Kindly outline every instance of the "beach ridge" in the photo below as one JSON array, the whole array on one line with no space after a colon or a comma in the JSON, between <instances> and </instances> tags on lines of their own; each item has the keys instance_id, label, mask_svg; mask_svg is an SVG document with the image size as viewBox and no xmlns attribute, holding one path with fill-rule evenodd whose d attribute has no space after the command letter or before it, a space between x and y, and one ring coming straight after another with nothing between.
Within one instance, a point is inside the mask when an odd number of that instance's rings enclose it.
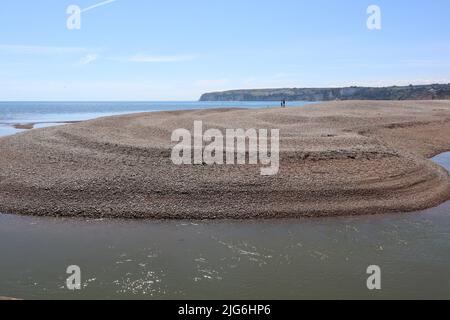
<instances>
[{"instance_id":1,"label":"beach ridge","mask_svg":"<svg viewBox=\"0 0 450 320\"><path fill-rule=\"evenodd\" d=\"M0 212L32 215L128 218L184 219L257 218L281 218L371 214L415 211L435 206L450 199L450 177L446 170L430 161L430 157L450 149L450 101L346 101L322 103L295 108L245 109L220 109L143 113L108 117L67 125L33 130L0 139ZM172 131L179 128L191 129L195 121L202 121L206 128L263 128L280 130L280 171L270 178L259 175L259 167L252 165L174 165L170 159Z\"/></svg>"}]
</instances>

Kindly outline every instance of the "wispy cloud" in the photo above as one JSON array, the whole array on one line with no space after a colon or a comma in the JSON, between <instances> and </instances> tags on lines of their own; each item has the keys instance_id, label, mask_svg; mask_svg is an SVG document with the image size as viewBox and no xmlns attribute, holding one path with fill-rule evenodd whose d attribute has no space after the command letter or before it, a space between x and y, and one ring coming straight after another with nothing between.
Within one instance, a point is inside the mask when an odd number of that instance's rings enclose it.
<instances>
[{"instance_id":1,"label":"wispy cloud","mask_svg":"<svg viewBox=\"0 0 450 320\"><path fill-rule=\"evenodd\" d=\"M450 60L438 59L404 59L396 61L387 62L383 62L373 61L365 59L340 59L333 61L328 61L328 63L321 64L328 69L337 70L347 70L351 68L355 68L378 69L402 69L409 68L407 69L430 68L450 68Z\"/></svg>"},{"instance_id":2,"label":"wispy cloud","mask_svg":"<svg viewBox=\"0 0 450 320\"><path fill-rule=\"evenodd\" d=\"M120 101L183 100L193 100L198 99L199 93L195 91L193 93L191 88L187 88L184 81L169 81L165 82L160 80L140 81L117 81L113 80L101 81L96 81L82 80L76 81L54 80L50 81L36 80L23 80L16 81L9 79L0 79L0 99L11 101L34 101L38 100L47 101L60 101L64 100L69 101Z\"/></svg>"},{"instance_id":3,"label":"wispy cloud","mask_svg":"<svg viewBox=\"0 0 450 320\"><path fill-rule=\"evenodd\" d=\"M82 57L82 58L79 63L81 65L86 65L91 63L98 59L100 57L96 54L87 54L86 56Z\"/></svg>"},{"instance_id":4,"label":"wispy cloud","mask_svg":"<svg viewBox=\"0 0 450 320\"><path fill-rule=\"evenodd\" d=\"M424 85L435 84L442 83L440 84L450 83L450 79L445 77L439 77L429 76L431 77L415 78L407 78L409 79L398 78L382 79L384 78L374 79L358 79L335 82L324 81L312 86L316 87L336 87L359 86L378 87L397 86L420 85ZM311 85L307 86L311 88Z\"/></svg>"},{"instance_id":5,"label":"wispy cloud","mask_svg":"<svg viewBox=\"0 0 450 320\"><path fill-rule=\"evenodd\" d=\"M226 85L229 83L229 79L206 79L202 80L199 80L194 82L195 86L196 86L204 88L225 86Z\"/></svg>"},{"instance_id":6,"label":"wispy cloud","mask_svg":"<svg viewBox=\"0 0 450 320\"><path fill-rule=\"evenodd\" d=\"M83 55L79 62L80 65L86 65L91 63L100 58L97 53L99 49L83 47L59 46L24 45L14 44L0 44L0 54L16 54L39 55L55 55L74 54ZM162 63L181 62L194 60L198 57L195 55L156 55L137 54L124 57L104 57L104 59L112 61L132 62L137 63Z\"/></svg>"},{"instance_id":7,"label":"wispy cloud","mask_svg":"<svg viewBox=\"0 0 450 320\"><path fill-rule=\"evenodd\" d=\"M85 53L93 50L88 48L78 47L53 46L40 46L30 45L4 44L0 44L0 53L28 54L41 54L45 55L62 54Z\"/></svg>"},{"instance_id":8,"label":"wispy cloud","mask_svg":"<svg viewBox=\"0 0 450 320\"><path fill-rule=\"evenodd\" d=\"M138 54L125 58L111 59L113 60L133 62L142 63L158 63L177 62L190 61L196 59L196 55L149 55Z\"/></svg>"}]
</instances>

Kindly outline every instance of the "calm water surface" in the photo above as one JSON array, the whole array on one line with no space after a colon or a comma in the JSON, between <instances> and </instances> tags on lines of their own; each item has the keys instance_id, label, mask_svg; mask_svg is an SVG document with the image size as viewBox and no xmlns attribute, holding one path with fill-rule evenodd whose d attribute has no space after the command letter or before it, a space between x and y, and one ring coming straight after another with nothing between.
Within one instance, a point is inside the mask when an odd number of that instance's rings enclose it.
<instances>
[{"instance_id":1,"label":"calm water surface","mask_svg":"<svg viewBox=\"0 0 450 320\"><path fill-rule=\"evenodd\" d=\"M180 299L241 298L266 299L335 298L450 298L450 201L438 207L417 213L358 217L257 221L141 221L40 218L0 214L0 295L29 299L72 298L117 298ZM65 289L66 269L69 265L81 266L83 289L76 292ZM373 292L366 289L366 267L376 264L382 269L382 291ZM444 153L433 160L450 170L450 153Z\"/></svg>"}]
</instances>

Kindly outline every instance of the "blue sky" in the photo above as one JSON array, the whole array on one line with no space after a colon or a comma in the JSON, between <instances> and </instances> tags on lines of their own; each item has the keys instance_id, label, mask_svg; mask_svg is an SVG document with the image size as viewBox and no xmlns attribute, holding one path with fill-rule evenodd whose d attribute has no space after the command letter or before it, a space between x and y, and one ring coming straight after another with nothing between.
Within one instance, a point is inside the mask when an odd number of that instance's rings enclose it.
<instances>
[{"instance_id":1,"label":"blue sky","mask_svg":"<svg viewBox=\"0 0 450 320\"><path fill-rule=\"evenodd\" d=\"M371 0L316 0L312 1L292 0L117 0L81 14L81 30L69 30L66 25L68 5L78 5L82 10L105 0L2 0L0 10L0 100L197 100L202 92L231 89L285 87L313 87L359 85L379 86L397 84L450 83L450 0ZM374 4L381 8L382 30L369 30L366 25L368 6Z\"/></svg>"}]
</instances>

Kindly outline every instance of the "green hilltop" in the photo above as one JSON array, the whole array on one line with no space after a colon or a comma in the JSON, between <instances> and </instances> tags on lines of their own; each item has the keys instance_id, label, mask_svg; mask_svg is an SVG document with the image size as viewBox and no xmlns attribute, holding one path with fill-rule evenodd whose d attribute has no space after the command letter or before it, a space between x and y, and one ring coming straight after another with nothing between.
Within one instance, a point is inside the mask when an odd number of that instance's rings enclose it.
<instances>
[{"instance_id":1,"label":"green hilltop","mask_svg":"<svg viewBox=\"0 0 450 320\"><path fill-rule=\"evenodd\" d=\"M388 87L353 87L331 88L296 88L264 89L234 90L219 92L206 93L201 96L200 101L278 101L282 100L293 101L321 101L344 100L419 100L450 99L450 84L433 84L429 85L394 86Z\"/></svg>"}]
</instances>

